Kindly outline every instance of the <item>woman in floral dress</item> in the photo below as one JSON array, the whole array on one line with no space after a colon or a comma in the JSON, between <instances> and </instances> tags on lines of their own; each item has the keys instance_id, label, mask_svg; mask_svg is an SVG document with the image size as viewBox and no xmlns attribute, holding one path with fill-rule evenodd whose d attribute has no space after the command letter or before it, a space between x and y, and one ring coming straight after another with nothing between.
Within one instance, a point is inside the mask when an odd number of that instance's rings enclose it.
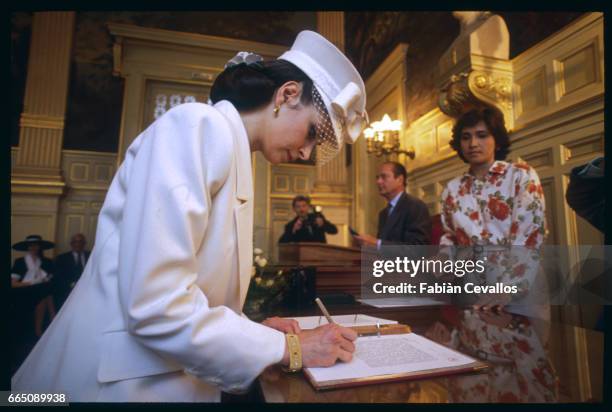
<instances>
[{"instance_id":1,"label":"woman in floral dress","mask_svg":"<svg viewBox=\"0 0 612 412\"><path fill-rule=\"evenodd\" d=\"M469 246L479 245L488 249L487 272L480 281L489 285L500 283L508 286L517 285L519 293L513 294L478 296L477 306L505 306L511 301L525 309L529 305L529 314L535 307L531 304L546 297L547 289L543 277L539 275L539 252L546 233L545 220L545 203L542 187L536 171L525 163L512 163L504 161L511 145L504 123L503 115L497 108L485 106L468 111L459 118L453 128L451 144L461 159L470 166L464 174L449 181L442 195L442 211L441 218L444 232L440 241L441 246ZM500 246L506 247L505 251L490 251Z\"/></svg>"},{"instance_id":2,"label":"woman in floral dress","mask_svg":"<svg viewBox=\"0 0 612 412\"><path fill-rule=\"evenodd\" d=\"M442 195L442 221L444 233L440 241L440 245L458 245L465 246L477 244L510 245L521 245L530 248L537 248L542 244L545 233L545 205L542 187L536 171L525 163L509 163L504 160L509 151L510 142L504 123L503 115L497 108L486 107L471 110L462 115L457 121L453 129L451 144L463 161L469 164L469 168L464 174L449 181Z\"/></svg>"},{"instance_id":3,"label":"woman in floral dress","mask_svg":"<svg viewBox=\"0 0 612 412\"><path fill-rule=\"evenodd\" d=\"M507 284L519 284L523 299L527 290L545 291L536 277L538 266L537 252L542 244L546 233L545 220L545 203L542 187L536 171L527 164L505 162L510 144L502 113L493 107L471 109L460 117L453 128L451 145L469 168L464 174L449 181L442 195L442 222L444 231L439 244L449 246L519 246L510 254L518 259L511 261L504 252L488 253L490 271L487 275L488 285L497 280ZM455 308L461 320L456 325L455 333L446 332L450 346L470 348L473 353L486 353L491 364L490 372L479 377L450 381L451 398L458 401L527 402L548 402L557 400L558 380L546 352L548 337L548 311L524 302L517 307L503 306L514 313L529 312L527 317L519 317L522 321L521 327L514 327L512 320L517 318L504 310L497 314ZM475 309L487 309L488 303L508 303L512 297L507 295L487 301L487 296L481 296ZM491 359L507 359L507 362L496 362ZM492 261L497 256L500 262ZM428 334L435 333L434 327Z\"/></svg>"}]
</instances>

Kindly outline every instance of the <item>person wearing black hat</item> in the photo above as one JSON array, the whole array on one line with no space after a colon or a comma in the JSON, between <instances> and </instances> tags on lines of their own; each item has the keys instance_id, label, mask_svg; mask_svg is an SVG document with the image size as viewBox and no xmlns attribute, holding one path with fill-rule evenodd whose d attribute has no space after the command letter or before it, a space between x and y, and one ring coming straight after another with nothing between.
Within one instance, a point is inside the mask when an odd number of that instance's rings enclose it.
<instances>
[{"instance_id":1,"label":"person wearing black hat","mask_svg":"<svg viewBox=\"0 0 612 412\"><path fill-rule=\"evenodd\" d=\"M11 281L12 287L22 287L49 281L54 270L52 260L43 256L43 250L54 248L54 243L49 241L43 240L40 235L30 235L24 240L13 245L13 250L24 251L28 253L24 256L16 259L11 270ZM45 313L48 310L50 319L55 318L55 307L51 296L47 294L41 301L37 303L35 310L35 332L38 337L42 336Z\"/></svg>"}]
</instances>

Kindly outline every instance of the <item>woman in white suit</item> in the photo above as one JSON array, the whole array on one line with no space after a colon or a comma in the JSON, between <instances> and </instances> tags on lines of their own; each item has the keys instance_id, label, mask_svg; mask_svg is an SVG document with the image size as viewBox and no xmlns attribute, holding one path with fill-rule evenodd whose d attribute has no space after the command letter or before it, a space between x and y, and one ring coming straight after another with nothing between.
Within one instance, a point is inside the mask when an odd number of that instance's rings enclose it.
<instances>
[{"instance_id":1,"label":"woman in white suit","mask_svg":"<svg viewBox=\"0 0 612 412\"><path fill-rule=\"evenodd\" d=\"M211 87L213 106L196 103L183 104L169 111L135 139L112 182L99 217L95 246L80 281L51 325L12 379L12 391L67 394L69 401L160 401L167 402L220 401L220 391L244 392L263 369L272 364L282 364L295 371L304 366L326 366L353 358L355 332L332 324L310 331L300 331L296 324L273 317L262 324L250 321L241 312L248 287L252 263L253 197L251 151L259 150L272 163L310 158L315 144L317 161L325 160L337 153L345 141L353 143L367 121L364 82L348 59L334 46L318 34L308 31L300 33L291 49L276 60L264 61L256 55L242 52L232 59Z\"/></svg>"}]
</instances>

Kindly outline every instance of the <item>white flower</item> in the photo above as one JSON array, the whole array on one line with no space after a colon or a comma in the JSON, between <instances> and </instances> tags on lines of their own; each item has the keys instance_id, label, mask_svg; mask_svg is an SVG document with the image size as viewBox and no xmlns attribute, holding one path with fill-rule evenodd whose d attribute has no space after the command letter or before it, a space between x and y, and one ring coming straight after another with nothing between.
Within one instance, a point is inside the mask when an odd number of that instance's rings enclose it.
<instances>
[{"instance_id":1,"label":"white flower","mask_svg":"<svg viewBox=\"0 0 612 412\"><path fill-rule=\"evenodd\" d=\"M258 285L260 285L262 281L262 278L260 277L256 277L255 279L255 283Z\"/></svg>"},{"instance_id":2,"label":"white flower","mask_svg":"<svg viewBox=\"0 0 612 412\"><path fill-rule=\"evenodd\" d=\"M259 255L263 254L263 250L259 248L254 248L253 252L255 255Z\"/></svg>"},{"instance_id":3,"label":"white flower","mask_svg":"<svg viewBox=\"0 0 612 412\"><path fill-rule=\"evenodd\" d=\"M258 255L254 257L254 261L255 263L259 263L259 262L261 259L262 258Z\"/></svg>"},{"instance_id":4,"label":"white flower","mask_svg":"<svg viewBox=\"0 0 612 412\"><path fill-rule=\"evenodd\" d=\"M267 287L270 287L274 285L274 281L271 279L267 281L266 284Z\"/></svg>"},{"instance_id":5,"label":"white flower","mask_svg":"<svg viewBox=\"0 0 612 412\"><path fill-rule=\"evenodd\" d=\"M256 261L256 262L258 266L263 268L264 267L267 265L267 259L265 258L260 258L260 259Z\"/></svg>"}]
</instances>

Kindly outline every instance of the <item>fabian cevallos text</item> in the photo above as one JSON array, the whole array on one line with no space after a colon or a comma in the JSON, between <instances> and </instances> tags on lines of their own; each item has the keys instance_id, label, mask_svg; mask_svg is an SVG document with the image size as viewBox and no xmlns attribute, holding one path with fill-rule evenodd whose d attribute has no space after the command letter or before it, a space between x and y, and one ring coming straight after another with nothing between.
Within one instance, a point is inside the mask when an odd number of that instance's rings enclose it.
<instances>
[{"instance_id":1,"label":"fabian cevallos text","mask_svg":"<svg viewBox=\"0 0 612 412\"><path fill-rule=\"evenodd\" d=\"M422 272L432 274L436 277L452 274L458 278L462 278L466 275L474 275L481 278L485 275L486 267L486 257L474 260L430 259L412 259L398 257L392 260L373 260L372 275L376 278L381 278L386 274L391 273L395 275L400 274L413 278ZM403 282L391 284L386 284L381 281L372 284L372 291L377 294L459 294L463 293L472 294L514 294L519 292L518 285L506 285L500 282L493 284L478 284L468 281L460 285L449 282Z\"/></svg>"}]
</instances>

